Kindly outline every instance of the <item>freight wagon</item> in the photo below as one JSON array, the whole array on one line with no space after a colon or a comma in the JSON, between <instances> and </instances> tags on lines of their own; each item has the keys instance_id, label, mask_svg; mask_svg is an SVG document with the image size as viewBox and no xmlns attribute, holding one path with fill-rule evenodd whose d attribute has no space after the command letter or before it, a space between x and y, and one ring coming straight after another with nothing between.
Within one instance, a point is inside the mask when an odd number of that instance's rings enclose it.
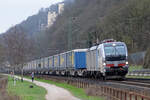
<instances>
[{"instance_id":1,"label":"freight wagon","mask_svg":"<svg viewBox=\"0 0 150 100\"><path fill-rule=\"evenodd\" d=\"M27 66L25 66L24 70L29 72L30 74L33 70L35 73L48 74L52 74L69 75L73 75L74 77L74 75L78 76L76 75L82 76L83 72L84 70L85 72L86 66L86 53L87 49L78 49L74 50L63 53L52 56L39 59L29 62Z\"/></svg>"}]
</instances>

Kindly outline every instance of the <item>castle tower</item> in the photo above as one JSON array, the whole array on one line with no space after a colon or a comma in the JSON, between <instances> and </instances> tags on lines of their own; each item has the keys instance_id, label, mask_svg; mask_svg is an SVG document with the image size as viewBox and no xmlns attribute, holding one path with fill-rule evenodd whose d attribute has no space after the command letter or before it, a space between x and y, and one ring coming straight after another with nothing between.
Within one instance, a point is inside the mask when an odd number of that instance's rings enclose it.
<instances>
[{"instance_id":1,"label":"castle tower","mask_svg":"<svg viewBox=\"0 0 150 100\"><path fill-rule=\"evenodd\" d=\"M48 14L47 23L47 27L51 27L54 22L55 22L57 15L62 13L64 10L64 3L59 3L58 6L58 11L49 11Z\"/></svg>"},{"instance_id":2,"label":"castle tower","mask_svg":"<svg viewBox=\"0 0 150 100\"><path fill-rule=\"evenodd\" d=\"M60 3L59 5L58 3L58 13L61 14L64 10L64 3Z\"/></svg>"},{"instance_id":3,"label":"castle tower","mask_svg":"<svg viewBox=\"0 0 150 100\"><path fill-rule=\"evenodd\" d=\"M56 12L48 12L48 21L47 24L49 28L54 22L56 20L57 14Z\"/></svg>"}]
</instances>

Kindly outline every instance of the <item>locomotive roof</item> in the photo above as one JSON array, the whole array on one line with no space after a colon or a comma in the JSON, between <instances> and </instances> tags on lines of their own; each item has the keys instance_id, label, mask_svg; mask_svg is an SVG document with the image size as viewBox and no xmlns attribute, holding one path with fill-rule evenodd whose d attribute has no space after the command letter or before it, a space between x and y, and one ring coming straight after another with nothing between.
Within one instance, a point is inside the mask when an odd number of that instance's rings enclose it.
<instances>
[{"instance_id":1,"label":"locomotive roof","mask_svg":"<svg viewBox=\"0 0 150 100\"><path fill-rule=\"evenodd\" d=\"M99 46L103 44L104 45L112 46L113 44L120 45L124 45L126 43L122 42L105 42L107 43L102 43L96 46L94 46L88 49L90 50L94 50L98 48Z\"/></svg>"},{"instance_id":2,"label":"locomotive roof","mask_svg":"<svg viewBox=\"0 0 150 100\"><path fill-rule=\"evenodd\" d=\"M119 45L124 45L124 42L110 42L106 43L101 43L105 45L110 45L114 44Z\"/></svg>"}]
</instances>

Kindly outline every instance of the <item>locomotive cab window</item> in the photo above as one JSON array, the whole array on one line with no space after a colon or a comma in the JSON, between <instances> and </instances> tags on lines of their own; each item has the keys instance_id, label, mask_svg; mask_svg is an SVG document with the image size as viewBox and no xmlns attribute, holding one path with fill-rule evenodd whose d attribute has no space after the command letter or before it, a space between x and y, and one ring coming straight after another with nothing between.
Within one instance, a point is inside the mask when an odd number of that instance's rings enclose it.
<instances>
[{"instance_id":1,"label":"locomotive cab window","mask_svg":"<svg viewBox=\"0 0 150 100\"><path fill-rule=\"evenodd\" d=\"M122 45L118 45L114 46L105 46L104 48L105 52L106 60L110 61L117 60L125 60L126 58L126 50L124 46Z\"/></svg>"}]
</instances>

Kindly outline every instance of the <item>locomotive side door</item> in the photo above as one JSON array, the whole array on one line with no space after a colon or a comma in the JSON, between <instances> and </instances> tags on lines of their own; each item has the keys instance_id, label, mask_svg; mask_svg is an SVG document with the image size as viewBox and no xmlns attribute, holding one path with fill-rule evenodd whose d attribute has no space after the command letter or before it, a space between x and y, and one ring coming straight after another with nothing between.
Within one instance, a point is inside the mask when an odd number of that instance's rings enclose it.
<instances>
[{"instance_id":1,"label":"locomotive side door","mask_svg":"<svg viewBox=\"0 0 150 100\"><path fill-rule=\"evenodd\" d=\"M103 54L101 46L102 48L101 44L98 49L98 63L99 69L102 73L103 69Z\"/></svg>"}]
</instances>

